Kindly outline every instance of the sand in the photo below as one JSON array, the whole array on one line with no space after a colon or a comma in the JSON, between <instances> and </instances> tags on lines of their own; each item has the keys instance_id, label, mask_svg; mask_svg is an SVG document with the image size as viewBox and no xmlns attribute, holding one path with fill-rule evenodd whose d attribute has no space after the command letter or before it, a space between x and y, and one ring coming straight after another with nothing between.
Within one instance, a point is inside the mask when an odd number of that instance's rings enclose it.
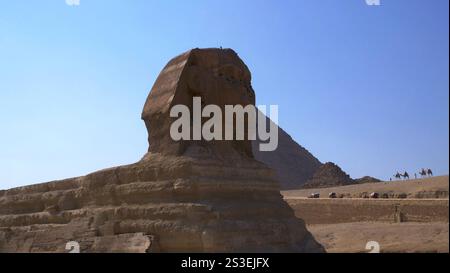
<instances>
[{"instance_id":1,"label":"sand","mask_svg":"<svg viewBox=\"0 0 450 273\"><path fill-rule=\"evenodd\" d=\"M377 241L380 246L380 252L391 253L405 252L418 253L426 253L430 252L449 253L449 224L441 222L423 223L394 223L372 222L356 222L354 223L328 224L326 225L309 225L308 228L319 242L326 248L327 252L334 253L347 253L370 252L365 248L368 241Z\"/></svg>"},{"instance_id":2,"label":"sand","mask_svg":"<svg viewBox=\"0 0 450 273\"><path fill-rule=\"evenodd\" d=\"M448 198L449 184L449 175L441 176L421 179L398 181L361 184L337 187L325 188L281 191L285 198L294 198L307 197L312 193L320 193L321 197L327 198L330 192L335 192L338 194L346 194L355 197L364 192L369 193L373 192L388 193L396 195L404 193L410 198L426 197L431 198L441 197Z\"/></svg>"}]
</instances>

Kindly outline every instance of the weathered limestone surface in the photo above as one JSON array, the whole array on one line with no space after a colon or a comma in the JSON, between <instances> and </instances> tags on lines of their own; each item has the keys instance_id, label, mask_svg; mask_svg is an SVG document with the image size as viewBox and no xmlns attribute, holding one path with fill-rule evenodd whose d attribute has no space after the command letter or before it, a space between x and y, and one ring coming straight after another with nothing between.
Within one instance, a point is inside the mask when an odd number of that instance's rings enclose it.
<instances>
[{"instance_id":1,"label":"weathered limestone surface","mask_svg":"<svg viewBox=\"0 0 450 273\"><path fill-rule=\"evenodd\" d=\"M247 141L190 141L174 142L169 135L171 120L168 113L173 104L184 104L192 107L192 96L201 96L206 104L254 104L255 95L250 83L251 79L250 72L234 51L215 49L194 49L171 60L160 74L146 102L142 116L149 131L150 150L138 163L103 170L81 177L1 191L0 196L0 252L66 252L66 242L78 241L82 252L323 252L323 249L306 229L303 221L295 217L293 210L283 201L278 183L271 169L253 158L251 142Z\"/></svg>"},{"instance_id":2,"label":"weathered limestone surface","mask_svg":"<svg viewBox=\"0 0 450 273\"><path fill-rule=\"evenodd\" d=\"M322 188L348 185L357 184L358 182L353 179L338 166L334 163L328 162L318 168L318 169L314 174L311 179L308 180L303 186L303 188Z\"/></svg>"}]
</instances>

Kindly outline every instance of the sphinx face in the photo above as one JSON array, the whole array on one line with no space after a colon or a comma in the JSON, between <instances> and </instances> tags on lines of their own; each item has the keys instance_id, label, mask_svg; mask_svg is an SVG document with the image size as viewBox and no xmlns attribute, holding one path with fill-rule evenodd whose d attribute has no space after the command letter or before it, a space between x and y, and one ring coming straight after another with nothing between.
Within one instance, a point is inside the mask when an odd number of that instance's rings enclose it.
<instances>
[{"instance_id":1,"label":"sphinx face","mask_svg":"<svg viewBox=\"0 0 450 273\"><path fill-rule=\"evenodd\" d=\"M252 158L251 141L247 140L199 142L189 141L174 141L170 136L170 126L175 120L169 116L171 108L176 105L183 105L188 107L192 113L194 97L201 97L201 105L215 105L224 110L226 105L237 105L246 106L255 104L255 93L251 85L251 74L248 68L235 52L229 49L195 49L176 57L169 62L160 74L153 87L146 102L142 116L146 124L149 134L149 151L166 154L182 154L192 146L199 145L215 150L220 149L218 153L237 152Z\"/></svg>"}]
</instances>

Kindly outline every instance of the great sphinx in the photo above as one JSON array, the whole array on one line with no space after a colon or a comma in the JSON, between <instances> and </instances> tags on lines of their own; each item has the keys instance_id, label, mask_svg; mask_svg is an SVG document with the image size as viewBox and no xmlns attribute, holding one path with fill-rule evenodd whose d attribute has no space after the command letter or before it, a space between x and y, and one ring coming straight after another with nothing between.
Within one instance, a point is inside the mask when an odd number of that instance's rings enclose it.
<instances>
[{"instance_id":1,"label":"great sphinx","mask_svg":"<svg viewBox=\"0 0 450 273\"><path fill-rule=\"evenodd\" d=\"M157 79L148 97L143 110L142 117L148 130L149 149L140 161L134 164L106 169L80 177L0 191L0 252L67 252L67 242L79 243L81 252L324 252L323 248L306 229L304 221L295 217L293 211L282 198L279 185L272 170L254 158L251 141L174 141L169 134L172 118L169 114L172 106L182 104L192 108L192 98L198 96L206 104L214 104L222 107L228 104L255 105L255 93L251 85L251 74L248 68L232 49L193 49L172 59L164 68Z\"/></svg>"}]
</instances>

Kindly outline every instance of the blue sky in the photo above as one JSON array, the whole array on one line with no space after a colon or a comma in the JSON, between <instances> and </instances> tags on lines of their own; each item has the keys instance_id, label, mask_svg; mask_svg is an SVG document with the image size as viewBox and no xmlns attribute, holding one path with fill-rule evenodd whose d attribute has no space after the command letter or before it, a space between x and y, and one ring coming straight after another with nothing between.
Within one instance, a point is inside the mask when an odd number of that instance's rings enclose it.
<instances>
[{"instance_id":1,"label":"blue sky","mask_svg":"<svg viewBox=\"0 0 450 273\"><path fill-rule=\"evenodd\" d=\"M134 162L140 159L147 149L147 133L140 115L146 97L160 71L170 58L194 47L228 47L236 50L251 70L258 104L279 104L279 125L323 162L334 161L353 177L370 175L386 179L397 170L413 173L421 167L430 167L438 174L448 174L449 154L449 9L447 0L381 0L381 7L367 6L364 0L219 1L81 0L79 6L68 6L64 0L0 0L0 189L82 175L102 168Z\"/></svg>"}]
</instances>

